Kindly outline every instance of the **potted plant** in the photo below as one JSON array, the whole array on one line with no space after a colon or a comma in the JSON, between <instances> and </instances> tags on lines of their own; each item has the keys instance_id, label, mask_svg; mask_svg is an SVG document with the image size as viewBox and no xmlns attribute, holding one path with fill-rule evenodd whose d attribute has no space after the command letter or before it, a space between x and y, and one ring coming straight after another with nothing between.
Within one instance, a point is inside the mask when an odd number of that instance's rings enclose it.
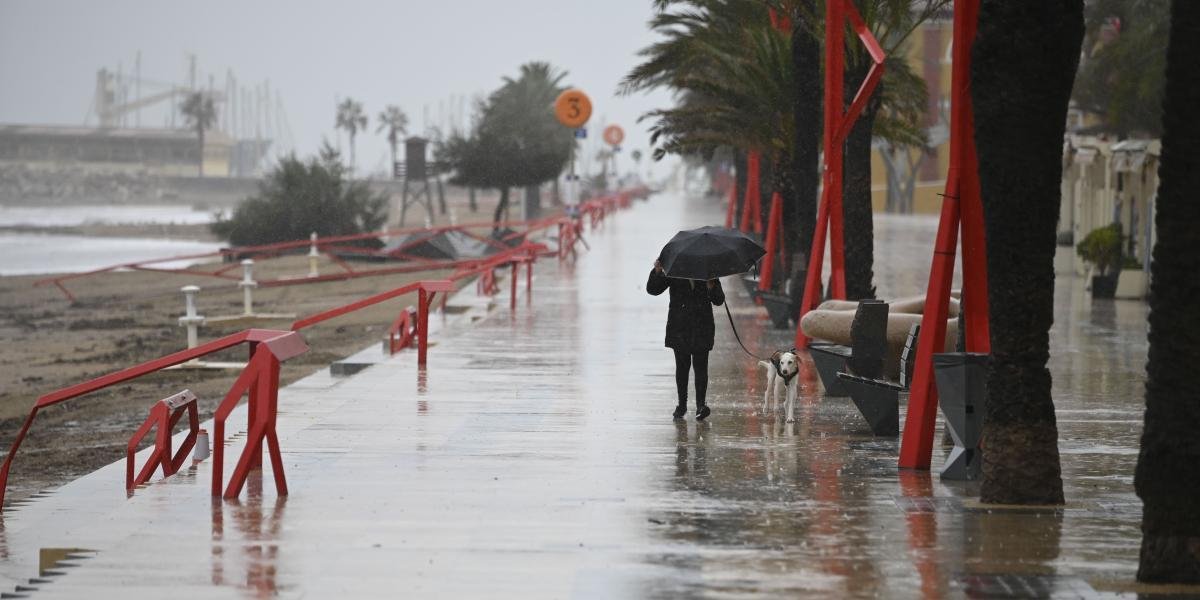
<instances>
[{"instance_id":1,"label":"potted plant","mask_svg":"<svg viewBox=\"0 0 1200 600\"><path fill-rule=\"evenodd\" d=\"M1119 223L1112 224L1092 230L1076 246L1076 252L1081 258L1094 268L1091 283L1092 298L1114 298L1122 256L1121 244L1122 240L1121 228Z\"/></svg>"},{"instance_id":2,"label":"potted plant","mask_svg":"<svg viewBox=\"0 0 1200 600\"><path fill-rule=\"evenodd\" d=\"M1142 263L1133 256L1127 255L1123 257L1114 297L1120 299L1141 299L1145 297L1148 289L1148 279L1143 269Z\"/></svg>"}]
</instances>

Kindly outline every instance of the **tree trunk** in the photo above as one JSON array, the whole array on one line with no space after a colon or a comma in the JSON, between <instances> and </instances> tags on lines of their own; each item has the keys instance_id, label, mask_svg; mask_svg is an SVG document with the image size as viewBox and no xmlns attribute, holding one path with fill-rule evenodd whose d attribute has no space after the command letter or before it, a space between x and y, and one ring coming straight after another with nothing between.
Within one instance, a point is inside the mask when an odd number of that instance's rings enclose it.
<instances>
[{"instance_id":1,"label":"tree trunk","mask_svg":"<svg viewBox=\"0 0 1200 600\"><path fill-rule=\"evenodd\" d=\"M474 213L478 211L478 207L476 195L476 187L468 187L468 196L469 206L470 212Z\"/></svg>"},{"instance_id":2,"label":"tree trunk","mask_svg":"<svg viewBox=\"0 0 1200 600\"><path fill-rule=\"evenodd\" d=\"M982 0L975 43L972 51L971 88L987 246L991 352L984 431L984 456L981 500L986 503L1061 504L1064 500L1048 359L1048 333L1053 320L1054 280L1053 260L1061 195L1062 151L1067 109L1083 36L1083 0L1058 0L1043 2L1013 2L1009 0Z\"/></svg>"},{"instance_id":3,"label":"tree trunk","mask_svg":"<svg viewBox=\"0 0 1200 600\"><path fill-rule=\"evenodd\" d=\"M1200 185L1200 121L1193 115L1200 99L1200 2L1175 0L1172 4L1166 74L1160 180L1156 204L1157 243L1154 248L1151 275L1145 421L1135 479L1136 492L1143 502L1142 541L1137 580L1147 582L1200 584L1200 460L1200 382L1193 374L1195 358L1200 355L1200 280L1195 276L1200 269L1200 205L1194 196Z\"/></svg>"},{"instance_id":4,"label":"tree trunk","mask_svg":"<svg viewBox=\"0 0 1200 600\"><path fill-rule=\"evenodd\" d=\"M350 131L349 134L350 156L350 168L351 178L353 178L355 167L355 135L353 131Z\"/></svg>"},{"instance_id":5,"label":"tree trunk","mask_svg":"<svg viewBox=\"0 0 1200 600\"><path fill-rule=\"evenodd\" d=\"M844 150L843 207L844 238L845 252L844 256L847 300L875 298L875 288L873 284L873 216L871 182L871 143L873 124L881 103L882 83L874 91L847 137ZM853 99L854 95L864 80L871 64L868 60L863 64L847 68L846 95L846 107Z\"/></svg>"},{"instance_id":6,"label":"tree trunk","mask_svg":"<svg viewBox=\"0 0 1200 600\"><path fill-rule=\"evenodd\" d=\"M198 168L198 176L203 179L204 175L204 129L200 127L197 128L199 145Z\"/></svg>"},{"instance_id":7,"label":"tree trunk","mask_svg":"<svg viewBox=\"0 0 1200 600\"><path fill-rule=\"evenodd\" d=\"M444 216L448 213L445 197L444 183L441 174L439 173L435 175L436 188L438 197L439 213Z\"/></svg>"},{"instance_id":8,"label":"tree trunk","mask_svg":"<svg viewBox=\"0 0 1200 600\"><path fill-rule=\"evenodd\" d=\"M503 215L507 213L509 202L509 188L506 186L500 188L500 197L495 211L493 220L494 226L494 232L499 230Z\"/></svg>"},{"instance_id":9,"label":"tree trunk","mask_svg":"<svg viewBox=\"0 0 1200 600\"><path fill-rule=\"evenodd\" d=\"M397 160L396 161L397 151L397 144L395 140L390 140L391 157L390 174L390 179L395 179L396 177L395 173Z\"/></svg>"},{"instance_id":10,"label":"tree trunk","mask_svg":"<svg viewBox=\"0 0 1200 600\"><path fill-rule=\"evenodd\" d=\"M775 190L775 174L777 166L775 161L771 159L770 154L760 154L760 195L759 214L756 216L763 232L761 240L765 241L765 234L769 216L770 204L771 199Z\"/></svg>"},{"instance_id":11,"label":"tree trunk","mask_svg":"<svg viewBox=\"0 0 1200 600\"><path fill-rule=\"evenodd\" d=\"M793 109L794 133L789 170L792 187L790 196L784 195L783 220L785 225L783 239L788 253L806 264L811 249L815 226L820 178L818 163L821 143L822 111L821 42L811 35L800 18L795 18L791 41L794 74L795 98ZM792 281L791 292L794 304L798 306L802 300L805 283L802 276ZM815 0L803 0L809 15L820 15ZM787 273L798 273L794 264Z\"/></svg>"},{"instance_id":12,"label":"tree trunk","mask_svg":"<svg viewBox=\"0 0 1200 600\"><path fill-rule=\"evenodd\" d=\"M524 187L524 202L523 219L528 220L539 218L541 212L540 193L540 186L534 185Z\"/></svg>"}]
</instances>

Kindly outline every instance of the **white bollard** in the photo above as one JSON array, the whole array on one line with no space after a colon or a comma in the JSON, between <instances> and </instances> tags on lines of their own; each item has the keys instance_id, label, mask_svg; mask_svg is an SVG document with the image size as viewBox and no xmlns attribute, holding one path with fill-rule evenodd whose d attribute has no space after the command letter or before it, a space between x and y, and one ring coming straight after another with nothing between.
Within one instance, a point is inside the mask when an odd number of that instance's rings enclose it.
<instances>
[{"instance_id":1,"label":"white bollard","mask_svg":"<svg viewBox=\"0 0 1200 600\"><path fill-rule=\"evenodd\" d=\"M193 452L193 460L198 461L202 461L210 456L210 445L208 432L204 429L200 429L197 434L197 438L195 444Z\"/></svg>"},{"instance_id":2,"label":"white bollard","mask_svg":"<svg viewBox=\"0 0 1200 600\"><path fill-rule=\"evenodd\" d=\"M181 288L181 292L185 295L185 315L179 318L179 325L187 328L187 346L190 350L198 345L198 327L205 323L205 317L197 314L195 301L195 297L201 289L197 286L193 285L189 285Z\"/></svg>"},{"instance_id":3,"label":"white bollard","mask_svg":"<svg viewBox=\"0 0 1200 600\"><path fill-rule=\"evenodd\" d=\"M254 261L251 259L246 259L241 262L243 269L243 279L238 283L238 287L243 288L244 312L245 316L253 316L252 298L253 289L257 287L257 283L253 278L253 269Z\"/></svg>"},{"instance_id":4,"label":"white bollard","mask_svg":"<svg viewBox=\"0 0 1200 600\"><path fill-rule=\"evenodd\" d=\"M310 250L308 254L309 266L308 277L316 277L319 275L318 270L318 259L320 255L318 249L317 244L318 236L316 232L312 232L310 236Z\"/></svg>"}]
</instances>

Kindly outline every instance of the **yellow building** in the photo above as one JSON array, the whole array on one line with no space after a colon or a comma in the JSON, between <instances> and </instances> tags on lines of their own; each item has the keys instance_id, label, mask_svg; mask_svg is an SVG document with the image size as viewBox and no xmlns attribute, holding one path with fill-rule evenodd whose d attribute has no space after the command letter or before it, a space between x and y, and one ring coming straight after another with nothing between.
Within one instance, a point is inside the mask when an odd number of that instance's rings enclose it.
<instances>
[{"instance_id":1,"label":"yellow building","mask_svg":"<svg viewBox=\"0 0 1200 600\"><path fill-rule=\"evenodd\" d=\"M917 148L903 149L891 149L877 139L873 144L872 161L872 201L875 212L937 213L942 205L940 195L944 190L946 173L949 165L949 118L950 104L952 19L948 15L927 21L911 34L903 48L912 70L926 81L928 93L924 126L928 134L930 148L926 151Z\"/></svg>"}]
</instances>

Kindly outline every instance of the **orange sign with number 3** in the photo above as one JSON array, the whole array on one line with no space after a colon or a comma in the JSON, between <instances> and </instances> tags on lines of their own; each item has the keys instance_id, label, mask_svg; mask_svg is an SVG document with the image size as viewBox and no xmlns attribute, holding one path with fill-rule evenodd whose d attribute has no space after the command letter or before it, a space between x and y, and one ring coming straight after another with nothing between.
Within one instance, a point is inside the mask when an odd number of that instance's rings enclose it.
<instances>
[{"instance_id":1,"label":"orange sign with number 3","mask_svg":"<svg viewBox=\"0 0 1200 600\"><path fill-rule=\"evenodd\" d=\"M563 125L573 128L580 128L588 121L592 112L592 106L589 97L578 89L569 89L562 92L555 101L554 109L556 117Z\"/></svg>"}]
</instances>

